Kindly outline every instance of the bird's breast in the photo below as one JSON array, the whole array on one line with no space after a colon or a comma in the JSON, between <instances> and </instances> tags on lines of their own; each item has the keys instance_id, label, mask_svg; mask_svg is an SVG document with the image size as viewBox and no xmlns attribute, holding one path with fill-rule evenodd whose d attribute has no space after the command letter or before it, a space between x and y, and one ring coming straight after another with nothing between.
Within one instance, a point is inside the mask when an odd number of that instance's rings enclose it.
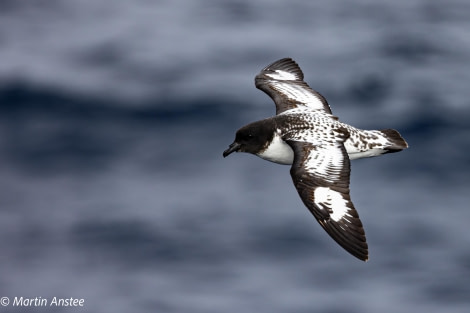
<instances>
[{"instance_id":1,"label":"bird's breast","mask_svg":"<svg viewBox=\"0 0 470 313\"><path fill-rule=\"evenodd\" d=\"M262 158L269 161L276 163L290 165L293 163L294 157L294 153L291 147L276 133L275 134L272 140L266 147L264 150L260 151L257 155Z\"/></svg>"}]
</instances>

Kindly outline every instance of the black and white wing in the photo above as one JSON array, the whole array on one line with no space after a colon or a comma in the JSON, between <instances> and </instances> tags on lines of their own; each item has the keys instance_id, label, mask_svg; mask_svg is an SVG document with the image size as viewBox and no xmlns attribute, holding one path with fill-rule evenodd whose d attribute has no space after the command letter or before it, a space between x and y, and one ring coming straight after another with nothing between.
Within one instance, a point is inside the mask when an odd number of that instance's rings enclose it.
<instances>
[{"instance_id":1,"label":"black and white wing","mask_svg":"<svg viewBox=\"0 0 470 313\"><path fill-rule=\"evenodd\" d=\"M276 107L276 114L296 108L302 108L308 110L320 111L328 114L332 114L331 110L325 98L317 92L312 89L303 81L304 77L300 68L296 62L289 58L284 58L265 67L255 78L255 84L257 88L263 91L271 97L275 103Z\"/></svg>"},{"instance_id":2,"label":"black and white wing","mask_svg":"<svg viewBox=\"0 0 470 313\"><path fill-rule=\"evenodd\" d=\"M321 225L334 240L352 255L364 261L368 260L368 247L363 227L356 210L350 198L349 184L350 180L350 162L343 143L346 136L336 138L330 142L318 145L308 142L287 140L287 142L294 151L294 161L290 172L295 186L303 202Z\"/></svg>"}]
</instances>

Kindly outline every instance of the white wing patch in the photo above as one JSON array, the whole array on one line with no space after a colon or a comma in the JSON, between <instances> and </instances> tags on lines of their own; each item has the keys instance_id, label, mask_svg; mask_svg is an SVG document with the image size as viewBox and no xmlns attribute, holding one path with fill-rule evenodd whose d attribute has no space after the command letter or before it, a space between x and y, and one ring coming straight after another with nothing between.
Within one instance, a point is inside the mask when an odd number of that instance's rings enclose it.
<instances>
[{"instance_id":1,"label":"white wing patch","mask_svg":"<svg viewBox=\"0 0 470 313\"><path fill-rule=\"evenodd\" d=\"M348 199L341 195L340 191L347 194L349 191L349 186L350 164L343 143L346 138L331 132L322 133L320 130L312 134L309 132L297 132L297 136L303 135L303 138L294 138L290 139L290 145L295 147L296 163L293 167L294 180L305 179L301 177L306 174L312 182L311 189L319 189L319 191L314 191L313 195L316 200L317 192L320 197L319 202L329 203L328 207L334 204L330 201L341 199ZM318 137L323 137L323 143Z\"/></svg>"},{"instance_id":2,"label":"white wing patch","mask_svg":"<svg viewBox=\"0 0 470 313\"><path fill-rule=\"evenodd\" d=\"M293 73L281 70L274 70L275 74L273 73L266 73L266 76L268 76L274 79L281 80L298 80L299 78L298 76Z\"/></svg>"},{"instance_id":3,"label":"white wing patch","mask_svg":"<svg viewBox=\"0 0 470 313\"><path fill-rule=\"evenodd\" d=\"M314 173L315 176L329 183L332 183L343 179L342 172L344 167L345 157L340 149L336 146L338 143L333 144L335 145L329 146L327 145L317 146L314 148L317 153L310 153L304 163L304 168L309 172Z\"/></svg>"},{"instance_id":4,"label":"white wing patch","mask_svg":"<svg viewBox=\"0 0 470 313\"><path fill-rule=\"evenodd\" d=\"M342 194L329 188L325 187L319 187L314 190L314 201L316 205L320 208L330 208L333 214L330 214L330 218L337 222L345 217L346 214L352 217L348 212L350 210L348 206L349 201L346 199L344 199Z\"/></svg>"},{"instance_id":5,"label":"white wing patch","mask_svg":"<svg viewBox=\"0 0 470 313\"><path fill-rule=\"evenodd\" d=\"M318 97L313 93L309 90L304 87L294 84L285 83L281 82L273 82L272 84L275 90L276 90L288 98L297 102L305 104L308 104L307 109L310 108L321 112L324 108L324 104L319 97Z\"/></svg>"}]
</instances>

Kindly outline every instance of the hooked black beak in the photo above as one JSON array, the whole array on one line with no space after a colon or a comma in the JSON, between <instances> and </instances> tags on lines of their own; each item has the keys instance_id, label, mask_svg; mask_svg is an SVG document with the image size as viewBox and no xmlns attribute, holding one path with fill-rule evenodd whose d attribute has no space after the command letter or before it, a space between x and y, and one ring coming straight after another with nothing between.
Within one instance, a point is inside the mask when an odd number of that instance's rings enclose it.
<instances>
[{"instance_id":1,"label":"hooked black beak","mask_svg":"<svg viewBox=\"0 0 470 313\"><path fill-rule=\"evenodd\" d=\"M230 154L239 150L240 148L240 144L235 142L231 144L228 149L223 152L223 156L224 158Z\"/></svg>"}]
</instances>

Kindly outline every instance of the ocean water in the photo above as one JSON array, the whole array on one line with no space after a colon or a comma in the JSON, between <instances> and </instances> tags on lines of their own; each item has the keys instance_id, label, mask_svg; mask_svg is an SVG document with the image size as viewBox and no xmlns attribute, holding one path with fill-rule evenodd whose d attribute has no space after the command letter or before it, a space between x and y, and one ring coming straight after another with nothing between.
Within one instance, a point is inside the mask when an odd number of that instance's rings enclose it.
<instances>
[{"instance_id":1,"label":"ocean water","mask_svg":"<svg viewBox=\"0 0 470 313\"><path fill-rule=\"evenodd\" d=\"M1 312L86 312L435 312L464 313L470 310L470 244L469 225L470 75L470 4L465 0L437 1L394 1L386 4L373 1L145 1L11 1L0 2L0 296L11 300ZM254 86L253 79L262 67L282 57L293 57L304 71L306 81L327 98L334 113L343 121L364 129L398 128L411 147L400 153L352 162L351 196L365 226L371 257L367 263L356 260L332 241L302 204L292 184L288 166L275 165L247 154L235 154L225 159L221 157L240 125L275 114L271 100ZM20 307L13 305L14 297L47 299L49 305L54 297L84 299L83 307Z\"/></svg>"}]
</instances>

